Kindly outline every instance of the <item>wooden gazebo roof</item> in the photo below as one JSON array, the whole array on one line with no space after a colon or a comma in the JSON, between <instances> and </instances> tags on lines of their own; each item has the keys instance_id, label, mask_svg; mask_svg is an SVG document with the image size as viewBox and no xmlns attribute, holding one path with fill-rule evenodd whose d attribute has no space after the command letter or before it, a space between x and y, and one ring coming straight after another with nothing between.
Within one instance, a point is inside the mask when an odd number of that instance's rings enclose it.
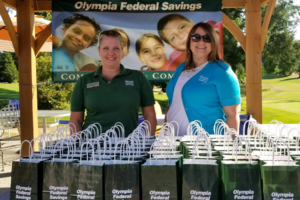
<instances>
[{"instance_id":1,"label":"wooden gazebo roof","mask_svg":"<svg viewBox=\"0 0 300 200\"><path fill-rule=\"evenodd\" d=\"M21 140L30 140L38 136L37 109L37 95L36 72L36 56L43 45L51 35L51 30L52 24L50 23L44 31L36 38L34 36L34 12L52 12L52 0L0 0L0 13L8 30L17 56L19 60L19 76L21 127ZM228 16L223 13L223 25L230 31L240 44L244 50L246 55L246 88L247 114L252 115L258 122L262 123L262 87L261 83L262 75L262 64L261 57L269 24L276 2L276 0L223 0L223 8L245 8L246 33L244 34L239 28ZM18 23L18 35L14 30L5 6L7 6L17 11ZM261 7L268 3L268 7L264 18L263 25L261 25Z\"/></svg>"}]
</instances>

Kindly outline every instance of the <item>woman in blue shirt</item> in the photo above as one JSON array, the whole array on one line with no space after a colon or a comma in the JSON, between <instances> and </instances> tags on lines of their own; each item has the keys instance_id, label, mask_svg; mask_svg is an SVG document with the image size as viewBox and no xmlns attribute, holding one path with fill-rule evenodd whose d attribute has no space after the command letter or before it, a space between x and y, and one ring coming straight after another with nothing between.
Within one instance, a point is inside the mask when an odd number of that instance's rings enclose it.
<instances>
[{"instance_id":1,"label":"woman in blue shirt","mask_svg":"<svg viewBox=\"0 0 300 200\"><path fill-rule=\"evenodd\" d=\"M219 58L219 48L218 35L210 25L206 23L201 22L193 26L191 30L186 44L188 52L186 61L178 66L172 78L167 87L167 95L169 99L169 108L167 112L167 121L177 121L179 124L179 135L185 135L189 123L195 120L201 121L203 127L209 134L213 134L213 127L216 120L220 119L224 120L229 127L239 131L239 114L241 101L239 84L236 76L229 66Z\"/></svg>"}]
</instances>

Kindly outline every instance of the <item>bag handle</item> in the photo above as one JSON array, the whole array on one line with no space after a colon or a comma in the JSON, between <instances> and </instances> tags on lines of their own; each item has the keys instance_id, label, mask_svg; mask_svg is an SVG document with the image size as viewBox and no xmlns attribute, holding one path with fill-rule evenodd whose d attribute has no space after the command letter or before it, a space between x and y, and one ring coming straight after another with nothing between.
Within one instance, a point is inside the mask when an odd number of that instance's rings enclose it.
<instances>
[{"instance_id":1,"label":"bag handle","mask_svg":"<svg viewBox=\"0 0 300 200\"><path fill-rule=\"evenodd\" d=\"M224 121L220 119L219 119L215 121L213 129L214 131L214 135L219 135L219 132L220 126L223 126Z\"/></svg>"},{"instance_id":2,"label":"bag handle","mask_svg":"<svg viewBox=\"0 0 300 200\"><path fill-rule=\"evenodd\" d=\"M279 138L283 137L282 136L283 130L287 129L291 129L287 126L285 125L283 125L280 130L279 133Z\"/></svg>"},{"instance_id":3,"label":"bag handle","mask_svg":"<svg viewBox=\"0 0 300 200\"><path fill-rule=\"evenodd\" d=\"M109 144L109 155L112 156L112 146L111 139L108 134L104 133L102 133L99 137L103 138L104 144L104 148L103 146L104 151L103 154L105 155L107 146L107 142L106 144L107 140Z\"/></svg>"},{"instance_id":4,"label":"bag handle","mask_svg":"<svg viewBox=\"0 0 300 200\"><path fill-rule=\"evenodd\" d=\"M95 158L94 153L94 146L90 141L86 141L88 142L84 142L81 146L80 157L80 164L82 164L82 158L83 154L82 153L84 145L86 145L86 154L88 160L88 146L91 145L92 147L92 166L94 163L94 156Z\"/></svg>"},{"instance_id":5,"label":"bag handle","mask_svg":"<svg viewBox=\"0 0 300 200\"><path fill-rule=\"evenodd\" d=\"M77 130L75 124L71 122L69 122L69 124L67 126L68 129L70 134L68 135L72 135L77 133Z\"/></svg>"},{"instance_id":6,"label":"bag handle","mask_svg":"<svg viewBox=\"0 0 300 200\"><path fill-rule=\"evenodd\" d=\"M92 129L92 131L95 131L95 138L96 138L101 134L102 130L102 125L101 127L100 123L97 122L88 126L89 129ZM100 131L98 130L100 129ZM98 128L99 126L99 129Z\"/></svg>"},{"instance_id":7,"label":"bag handle","mask_svg":"<svg viewBox=\"0 0 300 200\"><path fill-rule=\"evenodd\" d=\"M98 138L92 139L88 142L91 142L93 145L94 147L95 142L97 144L97 148L99 151L99 163L101 159L102 161L102 155L100 151L101 149L99 140L102 139L103 140L105 139L101 136L96 137ZM92 155L94 158L93 154ZM94 150L93 152L95 152Z\"/></svg>"},{"instance_id":8,"label":"bag handle","mask_svg":"<svg viewBox=\"0 0 300 200\"><path fill-rule=\"evenodd\" d=\"M29 162L31 162L32 158L32 154L33 150L31 142L29 140L25 140L21 143L19 155L19 160L21 160L21 156L22 148L24 143L27 142L29 146L28 149Z\"/></svg>"},{"instance_id":9,"label":"bag handle","mask_svg":"<svg viewBox=\"0 0 300 200\"><path fill-rule=\"evenodd\" d=\"M66 144L68 149L67 160L69 159L70 149L72 146L69 146L67 142L63 139L59 141L55 144L55 149L57 149L57 146L60 146L60 151L62 151L62 148L64 144ZM53 150L52 155L52 161L53 163L54 159L55 154ZM60 152L60 158L61 160L61 155L62 155ZM73 153L72 155L72 160L73 158Z\"/></svg>"},{"instance_id":10,"label":"bag handle","mask_svg":"<svg viewBox=\"0 0 300 200\"><path fill-rule=\"evenodd\" d=\"M169 150L171 149L165 148L165 143L168 144L167 147L171 147L170 146L169 140L168 141L165 137L161 137L159 138L152 144L150 148L150 153L151 151L152 156L150 155L149 159L150 161L150 165L152 165L152 161L151 157L152 157L155 152L156 150L156 152L160 152L163 156L164 160L164 166L166 163L166 156L169 155ZM157 161L157 156L156 159ZM170 156L169 159L170 161Z\"/></svg>"},{"instance_id":11,"label":"bag handle","mask_svg":"<svg viewBox=\"0 0 300 200\"><path fill-rule=\"evenodd\" d=\"M116 124L111 128L114 129L118 136L118 133L120 133L120 137L123 138L125 138L125 130L123 124L119 122L116 122L118 123L114 123Z\"/></svg>"},{"instance_id":12,"label":"bag handle","mask_svg":"<svg viewBox=\"0 0 300 200\"><path fill-rule=\"evenodd\" d=\"M196 152L197 157L199 153L198 154L199 141L200 139L204 139L206 148L207 148L207 157L206 159L208 164L209 157L213 156L211 154L211 148L209 140L207 136L202 134L198 136L197 136L196 140L195 140L193 148L194 152ZM195 154L193 157L193 162L195 163L196 158Z\"/></svg>"},{"instance_id":13,"label":"bag handle","mask_svg":"<svg viewBox=\"0 0 300 200\"><path fill-rule=\"evenodd\" d=\"M275 147L276 149L279 142L280 142L286 145L287 149L288 158L287 162L288 160L288 166L290 162L290 154L289 147L284 140L281 139L283 138L278 138L273 141L274 142L273 149L272 160L272 164L274 167L275 153ZM282 156L281 154L278 156Z\"/></svg>"}]
</instances>

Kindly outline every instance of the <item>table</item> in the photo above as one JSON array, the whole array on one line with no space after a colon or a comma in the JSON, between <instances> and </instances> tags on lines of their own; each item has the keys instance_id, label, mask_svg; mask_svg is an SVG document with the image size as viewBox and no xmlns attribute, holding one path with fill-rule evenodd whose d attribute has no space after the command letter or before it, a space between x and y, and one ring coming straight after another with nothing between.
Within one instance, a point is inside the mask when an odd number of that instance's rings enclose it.
<instances>
[{"instance_id":1,"label":"table","mask_svg":"<svg viewBox=\"0 0 300 200\"><path fill-rule=\"evenodd\" d=\"M41 125L38 126L43 128L43 133L47 133L47 129L46 131L47 126L58 126L59 122L59 120L61 117L70 116L71 112L68 110L38 110L38 118L43 119L43 121ZM47 123L47 118L55 118L55 122L53 122Z\"/></svg>"}]
</instances>

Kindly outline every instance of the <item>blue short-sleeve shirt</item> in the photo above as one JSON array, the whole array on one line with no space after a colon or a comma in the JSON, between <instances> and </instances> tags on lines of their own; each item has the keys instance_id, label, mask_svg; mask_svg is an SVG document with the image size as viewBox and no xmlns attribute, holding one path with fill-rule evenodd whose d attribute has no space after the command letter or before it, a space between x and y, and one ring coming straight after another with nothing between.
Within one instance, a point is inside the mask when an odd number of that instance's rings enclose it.
<instances>
[{"instance_id":1,"label":"blue short-sleeve shirt","mask_svg":"<svg viewBox=\"0 0 300 200\"><path fill-rule=\"evenodd\" d=\"M201 121L203 127L209 134L213 134L213 127L216 120L221 119L226 121L225 114L222 107L227 106L236 105L241 103L240 90L238 79L234 73L228 65L222 61L218 61L218 63L214 62L210 62L198 73L189 80L183 87L181 93L183 103L189 122L196 120ZM172 79L170 81L167 87L167 95L169 99L169 104L171 107L174 90L178 79L185 66L185 63L181 63L177 68Z\"/></svg>"}]
</instances>

